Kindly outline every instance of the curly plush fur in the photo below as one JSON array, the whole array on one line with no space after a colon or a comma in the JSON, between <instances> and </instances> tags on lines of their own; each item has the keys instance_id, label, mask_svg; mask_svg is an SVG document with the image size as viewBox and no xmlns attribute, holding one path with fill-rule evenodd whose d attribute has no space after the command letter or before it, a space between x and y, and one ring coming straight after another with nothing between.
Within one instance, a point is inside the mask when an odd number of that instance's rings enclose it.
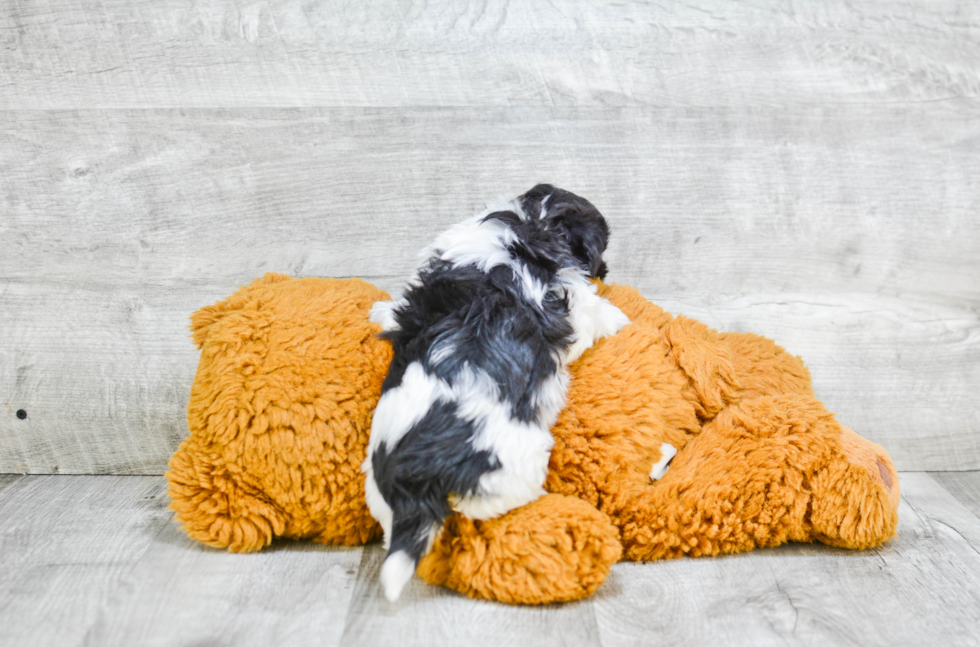
<instances>
[{"instance_id":1,"label":"curly plush fur","mask_svg":"<svg viewBox=\"0 0 980 647\"><path fill-rule=\"evenodd\" d=\"M814 396L804 364L768 339L745 333L718 333L695 321L670 315L627 286L599 285L599 294L620 308L633 322L614 336L601 340L572 365L568 404L551 430L555 439L544 497L495 519L480 522L453 515L417 571L425 580L477 597L515 603L544 603L581 598L594 593L618 559L644 560L738 552L790 541L817 541L849 549L880 545L896 532L899 480L886 450L840 425ZM360 280L298 279L269 274L219 304L200 310L192 320L202 354L187 413L191 434L174 454L168 476L175 515L192 538L234 551L255 551L279 536L342 544L366 543L381 533L365 507L362 464L372 415L392 352L367 319L371 304L388 296ZM650 478L670 446L678 451L661 479Z\"/></svg>"},{"instance_id":2,"label":"curly plush fur","mask_svg":"<svg viewBox=\"0 0 980 647\"><path fill-rule=\"evenodd\" d=\"M371 418L392 353L389 345L377 340L377 326L367 321L368 308L388 294L360 280L292 279L285 275L268 274L226 300L201 309L192 317L193 339L202 352L188 407L189 435L172 457L168 477L173 510L189 536L206 544L238 552L251 552L269 545L273 537L308 538L327 544L358 545L381 535L366 506L360 463L365 459Z\"/></svg>"}]
</instances>

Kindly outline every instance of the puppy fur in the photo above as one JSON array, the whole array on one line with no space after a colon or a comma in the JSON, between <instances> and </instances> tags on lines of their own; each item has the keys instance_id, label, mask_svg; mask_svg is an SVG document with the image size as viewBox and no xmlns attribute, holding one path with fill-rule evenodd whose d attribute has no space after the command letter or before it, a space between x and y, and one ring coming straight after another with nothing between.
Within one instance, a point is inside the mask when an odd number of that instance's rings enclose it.
<instances>
[{"instance_id":1,"label":"puppy fur","mask_svg":"<svg viewBox=\"0 0 980 647\"><path fill-rule=\"evenodd\" d=\"M490 519L542 496L553 439L549 431L565 402L569 377L566 367L601 337L613 334L630 322L620 310L598 295L590 279L604 277L606 269L602 256L608 241L609 229L601 213L585 199L549 185L539 185L511 202L495 205L442 233L422 255L422 263L400 300L376 303L370 315L393 345L394 354L373 419L367 457L362 469L366 474L366 498L372 514L382 525L388 554L380 575L387 599L395 601L453 509L473 519Z\"/></svg>"}]
</instances>

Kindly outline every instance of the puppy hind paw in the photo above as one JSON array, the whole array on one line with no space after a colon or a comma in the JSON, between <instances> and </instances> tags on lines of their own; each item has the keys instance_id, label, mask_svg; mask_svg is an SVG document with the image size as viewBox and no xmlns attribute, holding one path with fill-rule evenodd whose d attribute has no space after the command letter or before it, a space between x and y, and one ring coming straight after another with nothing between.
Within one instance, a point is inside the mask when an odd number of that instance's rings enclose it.
<instances>
[{"instance_id":1,"label":"puppy hind paw","mask_svg":"<svg viewBox=\"0 0 980 647\"><path fill-rule=\"evenodd\" d=\"M677 453L677 449L673 446L667 443L662 443L660 448L661 454L661 459L651 467L650 478L655 481L663 477L667 472L670 466L670 463Z\"/></svg>"}]
</instances>

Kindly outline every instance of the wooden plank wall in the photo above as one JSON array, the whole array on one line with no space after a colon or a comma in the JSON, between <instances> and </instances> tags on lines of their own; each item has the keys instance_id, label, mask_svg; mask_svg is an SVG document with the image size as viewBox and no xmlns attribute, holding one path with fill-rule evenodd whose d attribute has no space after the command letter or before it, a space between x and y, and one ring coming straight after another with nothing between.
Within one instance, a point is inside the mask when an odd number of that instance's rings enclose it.
<instances>
[{"instance_id":1,"label":"wooden plank wall","mask_svg":"<svg viewBox=\"0 0 980 647\"><path fill-rule=\"evenodd\" d=\"M268 270L306 276L361 276L395 292L410 272L416 254L437 232L498 196L515 196L538 181L550 181L591 199L611 221L610 280L636 285L650 300L719 328L765 333L808 361L818 393L843 422L890 449L900 470L980 469L980 62L980 4L970 0L645 3L500 1L269 3L154 1L7 0L0 4L0 459L0 472L157 474L185 433L184 410L197 359L187 333L187 316Z\"/></svg>"}]
</instances>

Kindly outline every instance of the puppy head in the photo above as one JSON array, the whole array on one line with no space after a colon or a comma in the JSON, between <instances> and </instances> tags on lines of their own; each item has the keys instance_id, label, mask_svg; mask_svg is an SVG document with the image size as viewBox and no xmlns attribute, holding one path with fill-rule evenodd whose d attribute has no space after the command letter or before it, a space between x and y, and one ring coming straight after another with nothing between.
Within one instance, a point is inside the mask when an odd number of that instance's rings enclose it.
<instances>
[{"instance_id":1,"label":"puppy head","mask_svg":"<svg viewBox=\"0 0 980 647\"><path fill-rule=\"evenodd\" d=\"M590 278L604 279L607 269L602 257L608 242L609 228L602 214L587 200L570 192L545 184L539 184L520 197L520 203L525 213L532 218L541 218L556 226L557 230L566 240L576 261L581 265Z\"/></svg>"}]
</instances>

